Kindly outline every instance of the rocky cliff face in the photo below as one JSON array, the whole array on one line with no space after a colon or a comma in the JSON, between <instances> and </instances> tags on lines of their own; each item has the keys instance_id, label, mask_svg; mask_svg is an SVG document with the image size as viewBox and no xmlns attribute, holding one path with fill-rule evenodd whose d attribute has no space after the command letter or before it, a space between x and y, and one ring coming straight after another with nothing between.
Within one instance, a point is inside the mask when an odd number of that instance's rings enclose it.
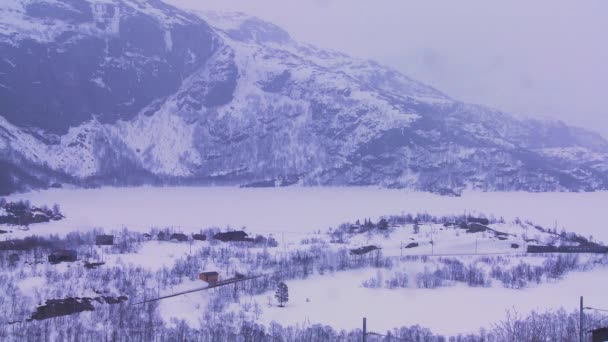
<instances>
[{"instance_id":1,"label":"rocky cliff face","mask_svg":"<svg viewBox=\"0 0 608 342\"><path fill-rule=\"evenodd\" d=\"M0 162L0 189L4 192L47 186L53 183L96 184L137 184L145 182L249 185L253 186L310 185L372 185L403 187L449 193L468 188L491 190L591 190L608 188L608 143L598 135L556 122L520 121L505 113L456 101L436 90L381 65L295 42L284 29L242 14L188 13L154 0L8 0L0 5Z\"/></svg>"}]
</instances>

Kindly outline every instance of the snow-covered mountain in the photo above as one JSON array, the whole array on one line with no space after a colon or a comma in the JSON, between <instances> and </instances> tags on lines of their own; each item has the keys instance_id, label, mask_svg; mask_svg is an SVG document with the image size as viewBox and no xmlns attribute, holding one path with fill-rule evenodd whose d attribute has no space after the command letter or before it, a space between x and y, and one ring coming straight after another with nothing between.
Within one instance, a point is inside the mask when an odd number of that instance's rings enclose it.
<instances>
[{"instance_id":1,"label":"snow-covered mountain","mask_svg":"<svg viewBox=\"0 0 608 342\"><path fill-rule=\"evenodd\" d=\"M383 65L296 42L281 27L241 14L185 12L157 0L4 0L0 5L0 192L8 192L58 183L91 184L187 183L271 186L295 184L316 185L373 185L403 187L449 193L466 188L493 190L591 190L608 188L608 142L596 134L556 122L522 120L485 107L462 103Z\"/></svg>"}]
</instances>

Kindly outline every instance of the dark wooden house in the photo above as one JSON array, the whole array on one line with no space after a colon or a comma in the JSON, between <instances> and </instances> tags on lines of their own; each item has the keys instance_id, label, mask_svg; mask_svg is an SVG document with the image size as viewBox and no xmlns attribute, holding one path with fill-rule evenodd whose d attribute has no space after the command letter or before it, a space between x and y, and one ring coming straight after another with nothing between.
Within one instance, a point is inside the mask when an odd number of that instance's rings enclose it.
<instances>
[{"instance_id":1,"label":"dark wooden house","mask_svg":"<svg viewBox=\"0 0 608 342\"><path fill-rule=\"evenodd\" d=\"M112 235L97 235L96 238L96 245L99 246L110 246L114 244L114 236Z\"/></svg>"},{"instance_id":2,"label":"dark wooden house","mask_svg":"<svg viewBox=\"0 0 608 342\"><path fill-rule=\"evenodd\" d=\"M419 246L420 245L416 242L412 242L403 247L406 248L414 248Z\"/></svg>"},{"instance_id":3,"label":"dark wooden house","mask_svg":"<svg viewBox=\"0 0 608 342\"><path fill-rule=\"evenodd\" d=\"M204 241L205 241L207 237L205 236L207 235L201 234L193 234L193 240Z\"/></svg>"},{"instance_id":4,"label":"dark wooden house","mask_svg":"<svg viewBox=\"0 0 608 342\"><path fill-rule=\"evenodd\" d=\"M55 299L47 300L45 305L38 306L35 313L32 314L31 319L36 320L43 320L51 318L70 315L86 311L94 311L94 307L90 298L70 298L64 299Z\"/></svg>"},{"instance_id":5,"label":"dark wooden house","mask_svg":"<svg viewBox=\"0 0 608 342\"><path fill-rule=\"evenodd\" d=\"M465 226L466 232L469 233L475 233L484 232L490 229L486 226L479 223L469 223L469 224Z\"/></svg>"},{"instance_id":6,"label":"dark wooden house","mask_svg":"<svg viewBox=\"0 0 608 342\"><path fill-rule=\"evenodd\" d=\"M219 280L219 273L214 271L212 272L204 272L199 274L199 279L206 282L210 284L214 284L218 282Z\"/></svg>"},{"instance_id":7,"label":"dark wooden house","mask_svg":"<svg viewBox=\"0 0 608 342\"><path fill-rule=\"evenodd\" d=\"M531 245L527 246L527 252L530 253L608 253L608 247L594 244L587 244L589 245L569 246L558 246L560 247L552 246L539 246Z\"/></svg>"},{"instance_id":8,"label":"dark wooden house","mask_svg":"<svg viewBox=\"0 0 608 342\"><path fill-rule=\"evenodd\" d=\"M180 233L174 233L170 236L170 240L175 240L180 242L184 242L188 241L188 237L184 234Z\"/></svg>"},{"instance_id":9,"label":"dark wooden house","mask_svg":"<svg viewBox=\"0 0 608 342\"><path fill-rule=\"evenodd\" d=\"M8 258L9 265L14 266L19 262L20 258L18 254L14 253L13 253L9 255Z\"/></svg>"},{"instance_id":10,"label":"dark wooden house","mask_svg":"<svg viewBox=\"0 0 608 342\"><path fill-rule=\"evenodd\" d=\"M606 327L602 328L596 329L592 331L592 342L608 342L608 327Z\"/></svg>"},{"instance_id":11,"label":"dark wooden house","mask_svg":"<svg viewBox=\"0 0 608 342\"><path fill-rule=\"evenodd\" d=\"M362 255L366 254L375 250L377 250L381 249L374 245L370 245L368 246L362 247L355 249L351 249L350 252L351 255Z\"/></svg>"},{"instance_id":12,"label":"dark wooden house","mask_svg":"<svg viewBox=\"0 0 608 342\"><path fill-rule=\"evenodd\" d=\"M53 264L57 264L63 262L75 262L77 259L77 252L73 250L60 250L55 252L48 256L48 259L49 263Z\"/></svg>"},{"instance_id":13,"label":"dark wooden house","mask_svg":"<svg viewBox=\"0 0 608 342\"><path fill-rule=\"evenodd\" d=\"M247 236L249 235L243 231L229 231L231 232L218 233L214 235L214 239L224 242L235 241L251 241L249 242L255 241Z\"/></svg>"},{"instance_id":14,"label":"dark wooden house","mask_svg":"<svg viewBox=\"0 0 608 342\"><path fill-rule=\"evenodd\" d=\"M485 218L469 217L468 216L467 221L470 223L477 223L483 225L489 225L490 223L489 219Z\"/></svg>"}]
</instances>

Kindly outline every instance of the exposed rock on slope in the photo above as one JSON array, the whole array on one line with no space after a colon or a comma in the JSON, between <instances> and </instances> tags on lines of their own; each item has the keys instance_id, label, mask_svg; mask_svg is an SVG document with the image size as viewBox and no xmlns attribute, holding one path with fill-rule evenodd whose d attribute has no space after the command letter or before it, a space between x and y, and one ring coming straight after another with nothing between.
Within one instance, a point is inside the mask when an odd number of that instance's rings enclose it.
<instances>
[{"instance_id":1,"label":"exposed rock on slope","mask_svg":"<svg viewBox=\"0 0 608 342\"><path fill-rule=\"evenodd\" d=\"M312 185L372 185L403 187L449 193L466 188L493 190L592 190L608 188L608 143L598 135L557 122L521 121L499 111L458 102L436 90L381 65L295 42L287 32L271 24L241 14L189 13L154 0L9 0L0 4L0 160L0 191L7 192L68 182L81 185L102 184L176 183L229 184L257 186Z\"/></svg>"}]
</instances>

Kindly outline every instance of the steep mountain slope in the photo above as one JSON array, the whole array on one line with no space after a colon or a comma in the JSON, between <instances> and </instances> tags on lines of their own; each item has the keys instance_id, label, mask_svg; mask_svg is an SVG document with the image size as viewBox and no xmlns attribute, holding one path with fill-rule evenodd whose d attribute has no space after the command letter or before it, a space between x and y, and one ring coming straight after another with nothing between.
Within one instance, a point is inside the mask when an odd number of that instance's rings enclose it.
<instances>
[{"instance_id":1,"label":"steep mountain slope","mask_svg":"<svg viewBox=\"0 0 608 342\"><path fill-rule=\"evenodd\" d=\"M10 173L0 175L3 192L58 182L82 184L138 184L144 182L226 184L273 186L297 183L308 185L375 185L412 188L450 193L467 187L491 190L591 190L608 188L608 142L597 135L556 122L522 121L495 110L456 101L438 91L379 64L294 42L287 32L271 24L241 14L189 13L157 1L131 0L11 0L0 5L0 157Z\"/></svg>"}]
</instances>

